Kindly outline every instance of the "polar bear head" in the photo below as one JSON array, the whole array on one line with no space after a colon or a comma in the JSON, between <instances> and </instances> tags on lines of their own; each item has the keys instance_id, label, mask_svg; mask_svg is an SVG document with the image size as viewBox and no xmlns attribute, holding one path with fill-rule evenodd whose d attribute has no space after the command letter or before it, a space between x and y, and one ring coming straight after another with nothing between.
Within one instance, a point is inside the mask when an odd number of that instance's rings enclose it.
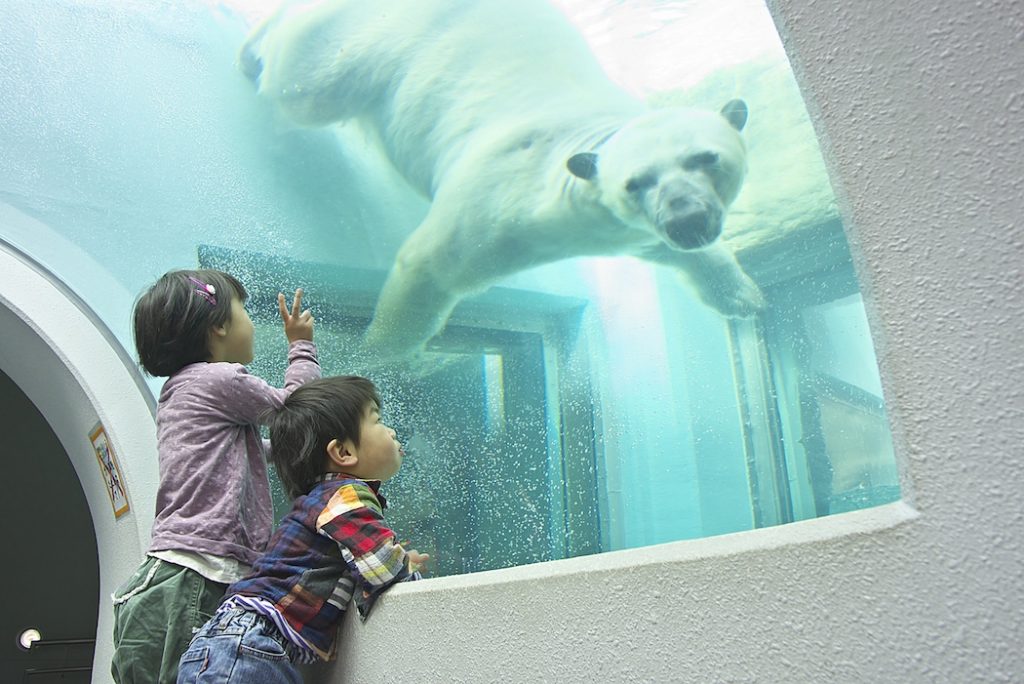
<instances>
[{"instance_id":1,"label":"polar bear head","mask_svg":"<svg viewBox=\"0 0 1024 684\"><path fill-rule=\"evenodd\" d=\"M635 118L611 136L593 152L584 152L572 156L566 164L571 173L594 184L599 194L599 201L621 221L630 226L654 231L663 242L676 249L691 250L710 245L720 236L726 211L740 190L746 172L746 151L740 132L746 122L748 110L743 100L732 100L719 112L677 108L658 110Z\"/></svg>"}]
</instances>

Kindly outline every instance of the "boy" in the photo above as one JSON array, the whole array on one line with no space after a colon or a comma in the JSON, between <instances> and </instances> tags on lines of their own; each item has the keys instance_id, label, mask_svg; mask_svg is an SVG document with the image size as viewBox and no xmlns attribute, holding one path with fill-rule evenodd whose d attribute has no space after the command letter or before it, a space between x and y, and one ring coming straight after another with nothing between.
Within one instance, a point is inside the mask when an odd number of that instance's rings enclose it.
<instances>
[{"instance_id":1,"label":"boy","mask_svg":"<svg viewBox=\"0 0 1024 684\"><path fill-rule=\"evenodd\" d=\"M430 557L401 547L383 520L384 498L377 493L380 483L397 474L404 454L393 430L380 422L380 399L373 384L365 378L345 376L314 380L294 391L270 420L271 457L285 490L296 499L249 576L229 586L218 612L200 629L180 661L178 682L242 682L246 683L303 681L295 665L333 658L336 630L352 597L364 620L378 597L395 582L420 578L418 570Z\"/></svg>"}]
</instances>

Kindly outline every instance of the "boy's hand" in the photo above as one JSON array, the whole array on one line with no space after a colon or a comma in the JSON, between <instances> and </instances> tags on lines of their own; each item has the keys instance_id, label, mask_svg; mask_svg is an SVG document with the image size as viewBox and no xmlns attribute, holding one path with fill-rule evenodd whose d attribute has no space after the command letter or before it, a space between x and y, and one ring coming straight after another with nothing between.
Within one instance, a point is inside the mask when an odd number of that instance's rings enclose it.
<instances>
[{"instance_id":1,"label":"boy's hand","mask_svg":"<svg viewBox=\"0 0 1024 684\"><path fill-rule=\"evenodd\" d=\"M410 565L410 572L413 573L425 569L424 567L430 559L429 554L422 554L415 550L408 550L407 553L409 557Z\"/></svg>"},{"instance_id":2,"label":"boy's hand","mask_svg":"<svg viewBox=\"0 0 1024 684\"><path fill-rule=\"evenodd\" d=\"M284 293L279 293L278 298L279 310L284 326L284 330L289 343L301 340L313 341L313 334L314 320L309 309L301 311L301 302L303 294L302 288L298 288L295 293L290 313L286 306Z\"/></svg>"}]
</instances>

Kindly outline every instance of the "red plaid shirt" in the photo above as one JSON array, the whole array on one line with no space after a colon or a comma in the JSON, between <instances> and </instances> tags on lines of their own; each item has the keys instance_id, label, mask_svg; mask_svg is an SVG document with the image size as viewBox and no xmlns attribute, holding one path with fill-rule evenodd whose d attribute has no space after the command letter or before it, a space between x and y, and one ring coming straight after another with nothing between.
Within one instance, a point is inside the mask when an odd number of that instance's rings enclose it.
<instances>
[{"instance_id":1,"label":"red plaid shirt","mask_svg":"<svg viewBox=\"0 0 1024 684\"><path fill-rule=\"evenodd\" d=\"M419 578L419 573L411 573L409 557L383 519L383 498L377 494L378 482L369 483L340 474L329 474L307 494L297 499L271 539L266 551L254 564L251 575L229 587L225 599L237 595L262 599L261 603L273 605L292 629L324 660L333 657L336 630L353 596L361 617L366 618L377 598L395 582Z\"/></svg>"}]
</instances>

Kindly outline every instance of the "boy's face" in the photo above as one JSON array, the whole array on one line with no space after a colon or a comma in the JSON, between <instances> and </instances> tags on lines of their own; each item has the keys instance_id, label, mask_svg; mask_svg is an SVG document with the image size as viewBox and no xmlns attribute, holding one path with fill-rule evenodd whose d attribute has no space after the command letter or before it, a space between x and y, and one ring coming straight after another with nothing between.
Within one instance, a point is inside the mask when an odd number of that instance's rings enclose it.
<instances>
[{"instance_id":1,"label":"boy's face","mask_svg":"<svg viewBox=\"0 0 1024 684\"><path fill-rule=\"evenodd\" d=\"M363 478L383 481L391 478L399 471L404 453L400 444L397 440L395 431L381 422L379 410L376 404L370 403L363 414L360 430L359 445L356 449L358 460L358 475Z\"/></svg>"}]
</instances>

